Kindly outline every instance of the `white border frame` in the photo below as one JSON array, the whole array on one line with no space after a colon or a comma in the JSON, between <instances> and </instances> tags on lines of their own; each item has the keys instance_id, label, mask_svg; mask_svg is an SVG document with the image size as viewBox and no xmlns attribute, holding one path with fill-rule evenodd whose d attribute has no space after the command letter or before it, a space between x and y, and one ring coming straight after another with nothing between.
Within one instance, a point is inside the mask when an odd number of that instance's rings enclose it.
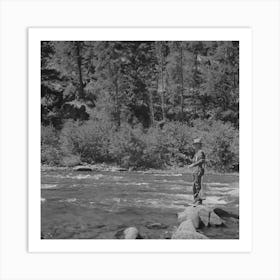
<instances>
[{"instance_id":1,"label":"white border frame","mask_svg":"<svg viewBox=\"0 0 280 280\"><path fill-rule=\"evenodd\" d=\"M28 133L29 145L28 153L29 157L29 167L28 171L29 177L28 246L29 252L140 252L233 252L250 252L252 247L252 138L252 63L251 30L247 28L200 28L166 27L158 28L148 27L128 28L102 28L29 28L28 55L29 69L28 73L29 95L28 103L29 107L29 129ZM40 211L41 207L40 192L40 95L41 82L40 77L40 42L46 40L128 40L184 40L188 41L197 40L235 40L240 42L240 209L240 235L238 240L60 240L40 239L41 231Z\"/></svg>"}]
</instances>

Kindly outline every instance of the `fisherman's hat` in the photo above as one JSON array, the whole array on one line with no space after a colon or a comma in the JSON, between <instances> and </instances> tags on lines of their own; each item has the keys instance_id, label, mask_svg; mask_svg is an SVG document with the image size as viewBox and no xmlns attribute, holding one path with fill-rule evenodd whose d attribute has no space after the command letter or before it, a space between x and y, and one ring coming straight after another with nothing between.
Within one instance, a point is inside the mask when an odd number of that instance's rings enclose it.
<instances>
[{"instance_id":1,"label":"fisherman's hat","mask_svg":"<svg viewBox=\"0 0 280 280\"><path fill-rule=\"evenodd\" d=\"M202 144L201 138L196 138L195 140L194 138L193 144Z\"/></svg>"}]
</instances>

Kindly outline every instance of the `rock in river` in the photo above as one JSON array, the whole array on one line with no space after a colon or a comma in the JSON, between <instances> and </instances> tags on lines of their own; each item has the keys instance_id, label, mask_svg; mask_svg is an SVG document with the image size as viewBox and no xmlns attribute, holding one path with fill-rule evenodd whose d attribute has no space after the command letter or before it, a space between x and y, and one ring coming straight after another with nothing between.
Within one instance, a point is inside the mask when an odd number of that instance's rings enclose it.
<instances>
[{"instance_id":1,"label":"rock in river","mask_svg":"<svg viewBox=\"0 0 280 280\"><path fill-rule=\"evenodd\" d=\"M215 208L213 211L220 217L231 217L237 219L239 219L239 215L234 213L228 212L223 209L219 208Z\"/></svg>"},{"instance_id":2,"label":"rock in river","mask_svg":"<svg viewBox=\"0 0 280 280\"><path fill-rule=\"evenodd\" d=\"M176 231L173 233L172 238L173 239L208 239L206 236L200 233L196 232L195 228L191 220L187 220L183 222L182 222Z\"/></svg>"},{"instance_id":3,"label":"rock in river","mask_svg":"<svg viewBox=\"0 0 280 280\"><path fill-rule=\"evenodd\" d=\"M76 166L72 169L75 171L93 171L93 168L89 166Z\"/></svg>"},{"instance_id":4,"label":"rock in river","mask_svg":"<svg viewBox=\"0 0 280 280\"><path fill-rule=\"evenodd\" d=\"M187 207L183 212L179 213L178 214L178 222L180 223L187 220L191 220L195 229L197 229L202 226L207 226L205 227L212 226L220 226L224 224L224 220L219 217L213 210L213 208L207 206L201 205L199 205L195 207L191 206Z\"/></svg>"},{"instance_id":5,"label":"rock in river","mask_svg":"<svg viewBox=\"0 0 280 280\"><path fill-rule=\"evenodd\" d=\"M224 221L216 214L215 213L213 210L210 214L210 218L209 222L211 226L220 226L224 224Z\"/></svg>"},{"instance_id":6,"label":"rock in river","mask_svg":"<svg viewBox=\"0 0 280 280\"><path fill-rule=\"evenodd\" d=\"M198 214L200 219L204 226L208 227L210 224L210 217L211 209L204 207L200 207L202 208L198 209Z\"/></svg>"},{"instance_id":7,"label":"rock in river","mask_svg":"<svg viewBox=\"0 0 280 280\"><path fill-rule=\"evenodd\" d=\"M126 228L123 233L124 233L124 239L137 239L139 236L139 232L137 228L133 227L128 227L130 228Z\"/></svg>"},{"instance_id":8,"label":"rock in river","mask_svg":"<svg viewBox=\"0 0 280 280\"><path fill-rule=\"evenodd\" d=\"M168 225L167 225L160 223L148 223L147 225L146 223L146 228L151 229L164 229L168 228Z\"/></svg>"},{"instance_id":9,"label":"rock in river","mask_svg":"<svg viewBox=\"0 0 280 280\"><path fill-rule=\"evenodd\" d=\"M191 220L195 228L198 228L199 226L200 221L198 213L198 208L194 207L190 206L192 207L187 207L183 212L179 213L178 214L178 222L180 223L187 220Z\"/></svg>"}]
</instances>

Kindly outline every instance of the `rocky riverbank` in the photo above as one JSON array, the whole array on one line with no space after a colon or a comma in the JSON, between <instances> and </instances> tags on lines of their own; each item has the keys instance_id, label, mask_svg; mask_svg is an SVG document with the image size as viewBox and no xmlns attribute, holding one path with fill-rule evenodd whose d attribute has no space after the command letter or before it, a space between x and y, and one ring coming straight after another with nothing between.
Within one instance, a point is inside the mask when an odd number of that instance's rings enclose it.
<instances>
[{"instance_id":1,"label":"rocky riverbank","mask_svg":"<svg viewBox=\"0 0 280 280\"><path fill-rule=\"evenodd\" d=\"M229 212L228 212L223 209L215 207L211 207L203 205L196 206L187 206L183 212L179 212L177 216L179 225L175 227L173 232L165 237L165 239L210 239L204 234L203 229L212 227L212 229L218 231L225 227L229 227L229 221L239 224L239 215ZM144 234L135 227L128 227L127 229L121 230L117 232L116 237L120 239L144 239ZM163 226L159 223L155 223L154 226L157 227Z\"/></svg>"}]
</instances>

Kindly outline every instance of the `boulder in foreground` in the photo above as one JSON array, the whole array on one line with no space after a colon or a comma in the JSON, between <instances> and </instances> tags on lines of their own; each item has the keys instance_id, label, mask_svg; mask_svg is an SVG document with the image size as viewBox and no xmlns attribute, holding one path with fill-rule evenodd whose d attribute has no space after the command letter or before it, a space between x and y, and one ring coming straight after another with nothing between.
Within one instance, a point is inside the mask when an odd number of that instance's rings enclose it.
<instances>
[{"instance_id":1,"label":"boulder in foreground","mask_svg":"<svg viewBox=\"0 0 280 280\"><path fill-rule=\"evenodd\" d=\"M135 239L139 238L139 232L137 228L135 227L128 227L130 228L126 228L123 233L124 235L124 239Z\"/></svg>"},{"instance_id":2,"label":"boulder in foreground","mask_svg":"<svg viewBox=\"0 0 280 280\"><path fill-rule=\"evenodd\" d=\"M184 211L178 214L178 221L180 224L173 234L171 239L208 239L208 237L195 230L201 227L216 226L220 226L224 225L224 220L219 217L214 211L212 207L207 206L203 205L199 205L195 206L191 206L187 207Z\"/></svg>"},{"instance_id":3,"label":"boulder in foreground","mask_svg":"<svg viewBox=\"0 0 280 280\"><path fill-rule=\"evenodd\" d=\"M202 226L207 226L205 227L212 226L221 226L224 224L224 220L219 217L211 207L203 205L199 205L197 206L190 206L186 208L183 212L178 213L178 222L180 223L187 220L191 220L195 229L196 229Z\"/></svg>"},{"instance_id":4,"label":"boulder in foreground","mask_svg":"<svg viewBox=\"0 0 280 280\"><path fill-rule=\"evenodd\" d=\"M237 219L239 219L239 215L235 213L225 211L225 210L220 208L216 208L213 210L219 217L223 218L224 217L231 217Z\"/></svg>"},{"instance_id":5,"label":"boulder in foreground","mask_svg":"<svg viewBox=\"0 0 280 280\"><path fill-rule=\"evenodd\" d=\"M220 226L224 224L224 221L216 214L215 213L213 210L210 214L210 218L209 222L211 226Z\"/></svg>"},{"instance_id":6,"label":"boulder in foreground","mask_svg":"<svg viewBox=\"0 0 280 280\"><path fill-rule=\"evenodd\" d=\"M204 226L208 227L210 224L210 217L211 209L210 209L206 207L200 207L198 210L198 215L200 219L200 220L203 224Z\"/></svg>"},{"instance_id":7,"label":"boulder in foreground","mask_svg":"<svg viewBox=\"0 0 280 280\"><path fill-rule=\"evenodd\" d=\"M173 232L172 239L208 239L206 236L200 233L196 232L196 230L191 220L187 220L183 222L182 222L176 231L174 233Z\"/></svg>"},{"instance_id":8,"label":"boulder in foreground","mask_svg":"<svg viewBox=\"0 0 280 280\"><path fill-rule=\"evenodd\" d=\"M195 228L198 228L199 226L200 221L198 213L198 209L195 207L189 206L191 207L187 207L183 212L179 213L178 214L178 222L180 223L187 220L191 220Z\"/></svg>"}]
</instances>

